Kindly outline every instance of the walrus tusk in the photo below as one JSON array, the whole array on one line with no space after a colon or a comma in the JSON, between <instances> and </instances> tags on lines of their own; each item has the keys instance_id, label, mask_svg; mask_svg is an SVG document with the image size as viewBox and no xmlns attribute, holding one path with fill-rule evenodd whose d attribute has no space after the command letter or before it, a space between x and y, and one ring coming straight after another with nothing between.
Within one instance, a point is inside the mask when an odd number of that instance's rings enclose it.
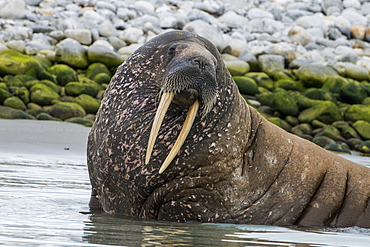
<instances>
[{"instance_id":1,"label":"walrus tusk","mask_svg":"<svg viewBox=\"0 0 370 247\"><path fill-rule=\"evenodd\" d=\"M187 137L195 119L197 112L199 108L199 100L196 100L190 107L188 113L181 131L175 143L170 152L166 158L159 171L160 174L164 172L165 170L170 164L182 146Z\"/></svg>"},{"instance_id":2,"label":"walrus tusk","mask_svg":"<svg viewBox=\"0 0 370 247\"><path fill-rule=\"evenodd\" d=\"M148 164L150 159L151 155L155 142L157 136L161 125L165 115L172 100L174 96L174 92L164 92L162 95L152 126L147 149L145 161L145 164Z\"/></svg>"},{"instance_id":3,"label":"walrus tusk","mask_svg":"<svg viewBox=\"0 0 370 247\"><path fill-rule=\"evenodd\" d=\"M148 145L145 160L145 164L149 163L151 155L155 142L157 136L165 115L172 100L175 94L171 92L164 92L162 95L152 126L150 136L148 141ZM190 107L188 113L181 131L176 141L169 154L166 158L159 171L160 174L164 172L164 171L169 165L172 161L183 144L192 126L198 110L199 108L199 102L197 99Z\"/></svg>"}]
</instances>

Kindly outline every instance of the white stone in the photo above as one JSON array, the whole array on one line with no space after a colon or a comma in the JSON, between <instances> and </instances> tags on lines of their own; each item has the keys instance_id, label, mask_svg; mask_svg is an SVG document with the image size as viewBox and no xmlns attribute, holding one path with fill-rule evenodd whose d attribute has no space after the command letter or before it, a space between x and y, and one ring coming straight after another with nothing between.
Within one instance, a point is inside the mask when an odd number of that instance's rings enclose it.
<instances>
[{"instance_id":1,"label":"white stone","mask_svg":"<svg viewBox=\"0 0 370 247\"><path fill-rule=\"evenodd\" d=\"M64 31L66 38L71 38L77 41L81 44L86 45L90 45L92 42L92 38L90 30L86 29L68 29Z\"/></svg>"}]
</instances>

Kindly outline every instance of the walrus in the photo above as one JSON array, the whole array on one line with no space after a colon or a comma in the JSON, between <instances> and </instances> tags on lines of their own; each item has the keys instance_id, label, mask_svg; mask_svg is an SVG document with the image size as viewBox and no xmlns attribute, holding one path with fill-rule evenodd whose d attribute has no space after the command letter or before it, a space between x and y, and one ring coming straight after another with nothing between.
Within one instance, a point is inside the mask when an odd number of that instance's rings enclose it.
<instances>
[{"instance_id":1,"label":"walrus","mask_svg":"<svg viewBox=\"0 0 370 247\"><path fill-rule=\"evenodd\" d=\"M101 209L108 213L143 218L182 222L190 221L201 222L281 225L299 225L345 227L349 226L370 227L370 168L351 162L312 143L289 133L269 122L253 108L249 106L240 94L218 51L212 43L198 35L182 31L171 31L154 37L138 49L118 68L107 89L88 139L87 155L88 169L92 187L90 206L92 210Z\"/></svg>"}]
</instances>

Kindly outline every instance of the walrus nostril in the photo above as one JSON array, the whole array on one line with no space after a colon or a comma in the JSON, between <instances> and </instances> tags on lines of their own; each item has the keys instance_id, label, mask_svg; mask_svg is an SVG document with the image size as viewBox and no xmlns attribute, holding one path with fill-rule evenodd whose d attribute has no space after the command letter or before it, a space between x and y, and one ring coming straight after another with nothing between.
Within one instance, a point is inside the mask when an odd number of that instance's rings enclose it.
<instances>
[{"instance_id":1,"label":"walrus nostril","mask_svg":"<svg viewBox=\"0 0 370 247\"><path fill-rule=\"evenodd\" d=\"M197 57L192 59L191 61L192 65L197 66L201 69L204 70L209 66L208 63L207 59L203 57L199 56Z\"/></svg>"}]
</instances>

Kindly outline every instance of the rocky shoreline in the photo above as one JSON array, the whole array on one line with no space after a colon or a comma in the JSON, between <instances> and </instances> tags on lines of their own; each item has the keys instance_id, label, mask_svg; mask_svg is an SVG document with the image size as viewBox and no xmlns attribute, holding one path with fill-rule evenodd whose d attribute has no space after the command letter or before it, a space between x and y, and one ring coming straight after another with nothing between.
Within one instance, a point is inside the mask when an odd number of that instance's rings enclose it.
<instances>
[{"instance_id":1,"label":"rocky shoreline","mask_svg":"<svg viewBox=\"0 0 370 247\"><path fill-rule=\"evenodd\" d=\"M160 33L175 29L194 32L212 41L220 51L229 70L247 102L264 114L268 120L291 132L330 150L349 153L351 149L365 154L370 152L370 3L364 0L306 0L296 1L282 0L278 1L252 0L234 2L205 0L201 1L163 0L140 1L96 0L0 0L0 118L52 120L78 123L88 126L92 125L105 90L116 68L139 46Z\"/></svg>"}]
</instances>

